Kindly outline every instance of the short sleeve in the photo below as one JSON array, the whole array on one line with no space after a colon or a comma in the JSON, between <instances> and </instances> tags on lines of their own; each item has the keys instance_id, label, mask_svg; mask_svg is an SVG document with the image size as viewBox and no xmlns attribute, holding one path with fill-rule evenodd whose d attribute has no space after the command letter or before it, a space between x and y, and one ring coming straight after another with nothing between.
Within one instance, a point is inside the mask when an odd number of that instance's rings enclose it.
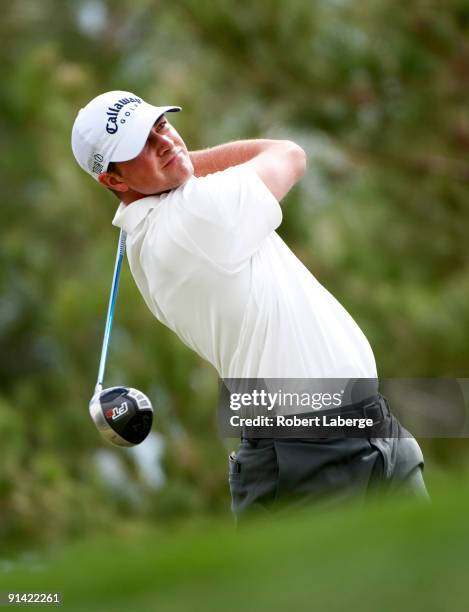
<instances>
[{"instance_id":1,"label":"short sleeve","mask_svg":"<svg viewBox=\"0 0 469 612\"><path fill-rule=\"evenodd\" d=\"M179 218L180 236L187 246L217 264L223 266L234 266L242 263L252 256L268 236L280 225L282 218L281 207L276 199L257 174L250 168L243 166L236 166L226 170L191 180L183 191L177 203Z\"/></svg>"}]
</instances>

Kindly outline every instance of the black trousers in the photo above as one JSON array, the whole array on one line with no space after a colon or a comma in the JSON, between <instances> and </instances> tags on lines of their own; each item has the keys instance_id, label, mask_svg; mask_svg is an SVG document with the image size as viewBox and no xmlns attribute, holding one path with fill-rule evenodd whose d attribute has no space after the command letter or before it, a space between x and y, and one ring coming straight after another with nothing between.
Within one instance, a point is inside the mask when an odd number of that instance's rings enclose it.
<instances>
[{"instance_id":1,"label":"black trousers","mask_svg":"<svg viewBox=\"0 0 469 612\"><path fill-rule=\"evenodd\" d=\"M273 512L302 508L309 505L328 507L363 498L379 491L390 493L404 493L424 498L429 498L422 475L424 459L417 441L404 429L393 415L386 416L385 431L391 437L365 438L252 439L243 439L236 453L231 453L229 459L229 480L233 512L238 520L252 511Z\"/></svg>"}]
</instances>

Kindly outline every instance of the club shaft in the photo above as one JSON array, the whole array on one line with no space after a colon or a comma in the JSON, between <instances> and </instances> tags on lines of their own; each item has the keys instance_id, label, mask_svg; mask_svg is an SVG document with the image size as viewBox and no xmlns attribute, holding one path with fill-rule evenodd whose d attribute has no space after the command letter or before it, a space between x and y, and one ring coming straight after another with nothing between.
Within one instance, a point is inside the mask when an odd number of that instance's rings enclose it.
<instances>
[{"instance_id":1,"label":"club shaft","mask_svg":"<svg viewBox=\"0 0 469 612\"><path fill-rule=\"evenodd\" d=\"M123 260L125 254L126 232L121 229L119 235L117 252L116 257L113 277L108 307L102 348L95 393L102 389L108 350L114 315L115 306L119 285L120 276Z\"/></svg>"}]
</instances>

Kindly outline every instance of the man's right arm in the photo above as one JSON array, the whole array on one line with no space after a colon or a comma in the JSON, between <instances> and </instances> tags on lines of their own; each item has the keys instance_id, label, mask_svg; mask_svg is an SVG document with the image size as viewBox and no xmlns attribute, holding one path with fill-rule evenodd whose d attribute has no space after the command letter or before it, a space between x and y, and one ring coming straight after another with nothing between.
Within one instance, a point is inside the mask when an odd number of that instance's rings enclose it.
<instances>
[{"instance_id":1,"label":"man's right arm","mask_svg":"<svg viewBox=\"0 0 469 612\"><path fill-rule=\"evenodd\" d=\"M302 148L291 141L259 139L257 140L235 141L204 150L192 152L190 154L196 176L202 176L226 169L233 166L242 165L252 169L261 179L279 202L303 175L306 167L306 155Z\"/></svg>"}]
</instances>

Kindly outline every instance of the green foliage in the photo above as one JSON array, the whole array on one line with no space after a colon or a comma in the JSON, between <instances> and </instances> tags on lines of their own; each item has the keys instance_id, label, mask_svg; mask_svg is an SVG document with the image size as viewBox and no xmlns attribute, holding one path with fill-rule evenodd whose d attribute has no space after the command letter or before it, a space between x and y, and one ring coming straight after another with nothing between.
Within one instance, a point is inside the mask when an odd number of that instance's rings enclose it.
<instances>
[{"instance_id":1,"label":"green foliage","mask_svg":"<svg viewBox=\"0 0 469 612\"><path fill-rule=\"evenodd\" d=\"M78 168L70 151L70 129L77 110L93 96L108 89L129 89L156 103L177 103L185 107L175 123L191 149L208 146L230 139L263 136L295 138L309 152L309 173L287 200L282 235L317 277L340 299L363 328L374 349L381 376L464 376L469 370L469 356L465 342L469 325L469 258L466 246L469 128L468 109L469 11L459 0L435 6L413 0L403 7L389 0L340 1L270 0L260 3L190 0L170 4L150 1L13 0L2 7L0 64L4 80L1 97L3 232L0 250L0 329L1 347L0 437L3 453L0 482L2 516L0 536L12 540L54 540L103 527L117 517L168 519L186 513L217 513L228 506L225 479L226 448L217 440L214 411L217 391L216 373L151 318L127 270L123 271L106 384L128 383L148 392L157 407L156 426L164 435L166 484L155 492L142 480L131 452L110 449L135 487L133 498L111 490L96 470L95 453L103 446L86 412L97 368L117 235L110 223L117 202ZM449 453L434 452L442 463Z\"/></svg>"}]
</instances>

